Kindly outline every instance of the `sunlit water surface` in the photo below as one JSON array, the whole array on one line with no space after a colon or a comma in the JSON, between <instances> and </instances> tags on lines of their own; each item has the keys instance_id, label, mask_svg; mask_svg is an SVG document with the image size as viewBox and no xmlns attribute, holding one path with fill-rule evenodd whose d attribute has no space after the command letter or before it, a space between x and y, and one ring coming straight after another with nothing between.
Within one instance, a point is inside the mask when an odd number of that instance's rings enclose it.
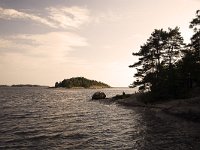
<instances>
[{"instance_id":1,"label":"sunlit water surface","mask_svg":"<svg viewBox=\"0 0 200 150\"><path fill-rule=\"evenodd\" d=\"M85 89L71 89L73 90L59 89L31 88L0 88L0 149L87 149L85 150L94 149L171 149L192 149L195 145L199 144L199 134L195 133L200 130L189 133L185 131L190 125L188 123L184 125L185 129L180 129L179 126L173 126L174 123L179 124L175 121L167 122L155 116L153 112L148 111L144 108L139 108L131 109L113 104L106 104L90 100L92 95L97 90ZM123 88L111 88L109 89L103 89L107 96L111 97L117 94L122 94L123 90L126 93L134 93L133 89Z\"/></svg>"}]
</instances>

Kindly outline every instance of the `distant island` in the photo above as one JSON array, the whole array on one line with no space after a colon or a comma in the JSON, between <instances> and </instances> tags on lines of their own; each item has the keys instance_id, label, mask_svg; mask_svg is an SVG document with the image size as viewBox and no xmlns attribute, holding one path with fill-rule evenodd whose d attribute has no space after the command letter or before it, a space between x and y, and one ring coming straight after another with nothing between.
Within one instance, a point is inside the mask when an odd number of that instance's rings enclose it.
<instances>
[{"instance_id":1,"label":"distant island","mask_svg":"<svg viewBox=\"0 0 200 150\"><path fill-rule=\"evenodd\" d=\"M9 87L11 86L5 85L0 85L0 87Z\"/></svg>"},{"instance_id":2,"label":"distant island","mask_svg":"<svg viewBox=\"0 0 200 150\"><path fill-rule=\"evenodd\" d=\"M49 87L47 86L39 85L25 84L17 84L15 85L11 85L11 87Z\"/></svg>"},{"instance_id":3,"label":"distant island","mask_svg":"<svg viewBox=\"0 0 200 150\"><path fill-rule=\"evenodd\" d=\"M39 85L25 84L15 84L13 85L0 85L0 87L42 87L46 88L50 86Z\"/></svg>"},{"instance_id":4,"label":"distant island","mask_svg":"<svg viewBox=\"0 0 200 150\"><path fill-rule=\"evenodd\" d=\"M68 79L64 79L64 80L60 82L56 82L55 84L55 88L63 87L64 88L110 88L110 86L102 82L101 82L94 80L90 80L83 77L75 77Z\"/></svg>"}]
</instances>

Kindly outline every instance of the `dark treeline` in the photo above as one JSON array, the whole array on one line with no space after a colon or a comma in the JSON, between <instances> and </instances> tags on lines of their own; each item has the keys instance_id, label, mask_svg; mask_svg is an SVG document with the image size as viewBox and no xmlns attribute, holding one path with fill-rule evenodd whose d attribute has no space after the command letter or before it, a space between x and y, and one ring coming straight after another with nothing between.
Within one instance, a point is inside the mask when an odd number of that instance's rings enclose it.
<instances>
[{"instance_id":1,"label":"dark treeline","mask_svg":"<svg viewBox=\"0 0 200 150\"><path fill-rule=\"evenodd\" d=\"M49 87L47 86L39 85L25 84L18 84L16 85L11 85L11 87Z\"/></svg>"},{"instance_id":2,"label":"dark treeline","mask_svg":"<svg viewBox=\"0 0 200 150\"><path fill-rule=\"evenodd\" d=\"M90 80L83 77L74 77L76 78L65 79L62 81L58 83L57 81L55 84L56 89L57 87L72 88L77 87L90 88L94 87L109 88L110 86L104 83L93 80Z\"/></svg>"},{"instance_id":3,"label":"dark treeline","mask_svg":"<svg viewBox=\"0 0 200 150\"><path fill-rule=\"evenodd\" d=\"M191 90L195 88L200 86L200 10L198 10L194 19L190 23L190 28L194 31L194 35L191 37L191 41L189 44L185 44L178 27L170 28L166 31L162 29L155 29L145 44L142 45L138 53L133 53L133 55L139 57L139 61L130 66L136 68L137 72L134 76L136 79L131 86L135 87L139 87L139 92L145 93L153 99L158 100L174 98L184 98L188 97Z\"/></svg>"}]
</instances>

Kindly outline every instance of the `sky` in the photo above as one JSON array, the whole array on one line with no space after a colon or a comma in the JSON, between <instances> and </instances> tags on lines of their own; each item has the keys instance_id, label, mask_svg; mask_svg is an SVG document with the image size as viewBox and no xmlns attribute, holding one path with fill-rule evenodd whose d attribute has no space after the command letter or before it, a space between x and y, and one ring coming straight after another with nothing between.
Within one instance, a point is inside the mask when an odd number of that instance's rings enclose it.
<instances>
[{"instance_id":1,"label":"sky","mask_svg":"<svg viewBox=\"0 0 200 150\"><path fill-rule=\"evenodd\" d=\"M127 67L137 61L137 58L133 57L131 53L139 51L140 47L150 36L154 29L163 29L167 30L169 26L172 28L179 26L186 43L188 43L193 33L189 27L189 23L195 16L196 10L200 9L200 0L0 0L0 84L12 85L13 84L34 84L54 86L54 82L73 77L85 77L89 79L93 79L104 82L114 87L127 87L133 82L135 69Z\"/></svg>"}]
</instances>

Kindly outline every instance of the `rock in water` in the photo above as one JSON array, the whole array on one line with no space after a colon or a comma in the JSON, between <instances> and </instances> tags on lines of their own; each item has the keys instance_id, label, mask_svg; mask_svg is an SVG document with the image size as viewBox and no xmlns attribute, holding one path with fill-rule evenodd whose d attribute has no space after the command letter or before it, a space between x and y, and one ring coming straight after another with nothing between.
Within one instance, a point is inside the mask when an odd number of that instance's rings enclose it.
<instances>
[{"instance_id":1,"label":"rock in water","mask_svg":"<svg viewBox=\"0 0 200 150\"><path fill-rule=\"evenodd\" d=\"M92 97L93 101L95 99L96 100L101 99L105 99L106 97L105 93L103 92L95 92Z\"/></svg>"}]
</instances>

